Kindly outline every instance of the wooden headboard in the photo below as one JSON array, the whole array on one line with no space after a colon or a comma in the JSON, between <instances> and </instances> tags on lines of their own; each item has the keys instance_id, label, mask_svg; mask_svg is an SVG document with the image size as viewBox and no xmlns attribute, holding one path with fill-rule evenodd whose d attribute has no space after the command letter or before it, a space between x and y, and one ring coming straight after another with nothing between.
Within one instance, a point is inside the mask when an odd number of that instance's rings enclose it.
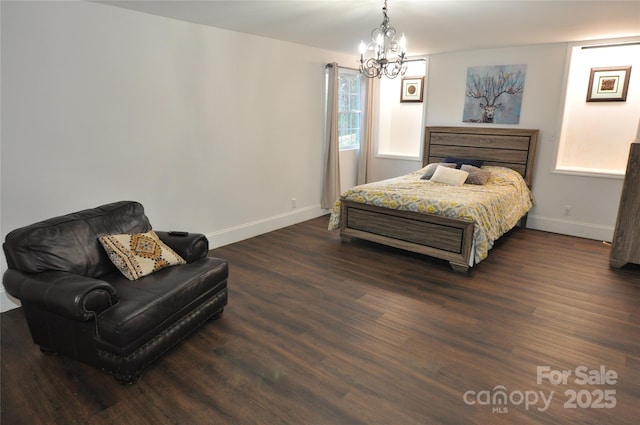
<instances>
[{"instance_id":1,"label":"wooden headboard","mask_svg":"<svg viewBox=\"0 0 640 425\"><path fill-rule=\"evenodd\" d=\"M451 156L484 160L486 165L504 166L518 171L524 178L529 187L532 186L534 167L539 130L527 129L497 128L455 127L426 126L425 131L425 139L423 157L423 166L436 162L442 162L446 156Z\"/></svg>"}]
</instances>

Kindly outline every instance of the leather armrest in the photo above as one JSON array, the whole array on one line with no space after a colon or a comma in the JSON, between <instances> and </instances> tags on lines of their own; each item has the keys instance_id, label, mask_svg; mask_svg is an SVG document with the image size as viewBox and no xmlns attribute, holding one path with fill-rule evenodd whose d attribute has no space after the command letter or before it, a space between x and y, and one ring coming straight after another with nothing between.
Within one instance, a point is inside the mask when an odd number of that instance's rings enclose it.
<instances>
[{"instance_id":1,"label":"leather armrest","mask_svg":"<svg viewBox=\"0 0 640 425\"><path fill-rule=\"evenodd\" d=\"M118 302L115 289L108 283L104 281L67 272L57 271L51 271L39 273L23 273L14 269L8 269L3 276L3 284L8 293L17 298L24 303L30 303L46 310L68 318L86 321L93 318L101 312Z\"/></svg>"},{"instance_id":2,"label":"leather armrest","mask_svg":"<svg viewBox=\"0 0 640 425\"><path fill-rule=\"evenodd\" d=\"M207 256L209 249L208 240L205 235L198 233L189 233L185 235L174 235L166 231L155 231L155 232L163 242L171 248L188 263L198 260Z\"/></svg>"}]
</instances>

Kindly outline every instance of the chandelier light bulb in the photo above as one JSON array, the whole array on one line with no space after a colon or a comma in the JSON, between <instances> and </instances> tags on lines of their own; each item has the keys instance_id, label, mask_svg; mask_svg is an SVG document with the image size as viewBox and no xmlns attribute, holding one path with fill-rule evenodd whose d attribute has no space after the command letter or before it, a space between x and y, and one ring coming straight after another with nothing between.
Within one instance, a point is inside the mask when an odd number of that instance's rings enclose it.
<instances>
[{"instance_id":1,"label":"chandelier light bulb","mask_svg":"<svg viewBox=\"0 0 640 425\"><path fill-rule=\"evenodd\" d=\"M366 51L367 47L363 40L362 42L361 40L359 47L359 51L362 57Z\"/></svg>"}]
</instances>

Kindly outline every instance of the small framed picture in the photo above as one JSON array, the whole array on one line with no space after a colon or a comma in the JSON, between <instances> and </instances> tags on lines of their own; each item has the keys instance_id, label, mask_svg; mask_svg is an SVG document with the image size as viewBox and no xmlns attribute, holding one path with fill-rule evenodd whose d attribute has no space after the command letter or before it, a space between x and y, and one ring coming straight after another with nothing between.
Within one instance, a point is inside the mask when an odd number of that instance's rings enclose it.
<instances>
[{"instance_id":1,"label":"small framed picture","mask_svg":"<svg viewBox=\"0 0 640 425\"><path fill-rule=\"evenodd\" d=\"M424 77L403 77L401 84L401 91L400 102L423 102L423 89Z\"/></svg>"},{"instance_id":2,"label":"small framed picture","mask_svg":"<svg viewBox=\"0 0 640 425\"><path fill-rule=\"evenodd\" d=\"M591 68L587 97L586 102L617 101L626 101L627 94L631 69L631 65L626 67Z\"/></svg>"}]
</instances>

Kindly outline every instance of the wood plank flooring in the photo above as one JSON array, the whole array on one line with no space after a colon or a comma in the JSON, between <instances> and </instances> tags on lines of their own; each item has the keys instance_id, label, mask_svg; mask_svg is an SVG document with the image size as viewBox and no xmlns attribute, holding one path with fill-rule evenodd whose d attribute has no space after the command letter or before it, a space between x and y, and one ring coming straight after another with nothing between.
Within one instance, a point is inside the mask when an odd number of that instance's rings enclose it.
<instances>
[{"instance_id":1,"label":"wood plank flooring","mask_svg":"<svg viewBox=\"0 0 640 425\"><path fill-rule=\"evenodd\" d=\"M445 262L361 241L341 243L337 232L328 232L326 216L211 251L230 262L230 302L221 319L210 322L144 372L138 384L124 387L103 372L69 359L42 355L32 342L20 308L1 314L1 424L303 424L370 425L457 424L638 424L640 419L640 267L631 265L619 270L608 268L610 247L600 242L518 228L498 241L488 258L465 275L454 273ZM580 384L583 365L588 371L604 368L618 375L614 382ZM566 382L553 385L547 377L538 383L538 367L547 367L550 378L561 376L554 371L572 371Z\"/></svg>"}]
</instances>

